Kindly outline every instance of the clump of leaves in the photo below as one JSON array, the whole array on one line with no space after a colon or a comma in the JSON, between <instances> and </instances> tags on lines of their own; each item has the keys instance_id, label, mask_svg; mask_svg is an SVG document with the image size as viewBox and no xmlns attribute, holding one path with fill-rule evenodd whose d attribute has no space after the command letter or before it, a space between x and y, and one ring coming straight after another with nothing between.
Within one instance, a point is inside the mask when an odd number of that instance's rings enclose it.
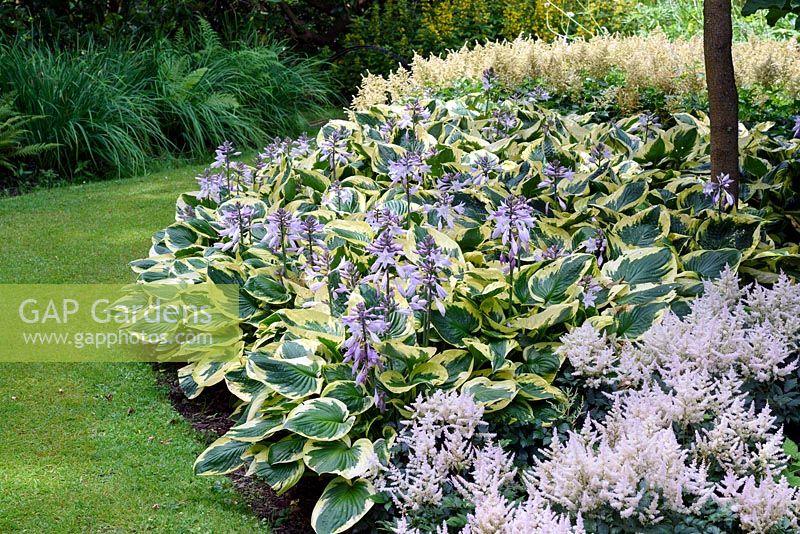
<instances>
[{"instance_id":1,"label":"clump of leaves","mask_svg":"<svg viewBox=\"0 0 800 534\"><path fill-rule=\"evenodd\" d=\"M243 467L284 493L305 476L319 477L327 484L311 519L317 533L340 533L358 522L373 507L376 491L364 476L373 456L386 462L407 405L420 393L458 389L482 404L488 421L499 420L519 434L520 425L546 418L542 410L566 401L566 393L552 384L563 361L555 352L561 334L586 320L618 338L637 339L666 311L685 309L685 301L702 290L702 279L717 277L727 264L754 280L771 281L779 270L796 273L798 262L794 215L780 207L794 195L790 186L800 143L770 136L768 124L742 132L744 180L737 213L720 212L705 191L708 178L708 120L702 115L677 114L666 120L640 115L613 122L595 120L592 115L564 116L541 107L541 95L490 101L479 91L457 98L381 106L323 126L316 139L274 140L251 167L239 161L232 144L220 146L215 164L199 177L200 191L181 195L175 223L155 235L149 257L132 263L142 283L205 282L239 287L238 357L221 363L211 347L179 372L180 384L192 398L209 386L224 382L236 399L235 426L197 458L195 472L207 475L225 474Z\"/></svg>"}]
</instances>

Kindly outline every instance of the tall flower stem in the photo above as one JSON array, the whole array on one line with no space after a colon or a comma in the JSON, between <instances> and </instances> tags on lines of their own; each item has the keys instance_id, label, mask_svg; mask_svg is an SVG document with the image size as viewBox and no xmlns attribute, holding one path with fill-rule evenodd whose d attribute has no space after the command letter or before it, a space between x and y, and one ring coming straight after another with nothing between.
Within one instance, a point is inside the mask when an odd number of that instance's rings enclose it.
<instances>
[{"instance_id":1,"label":"tall flower stem","mask_svg":"<svg viewBox=\"0 0 800 534\"><path fill-rule=\"evenodd\" d=\"M288 268L286 250L286 242L285 229L281 226L281 254L283 266L283 276L286 276L288 273Z\"/></svg>"},{"instance_id":2,"label":"tall flower stem","mask_svg":"<svg viewBox=\"0 0 800 534\"><path fill-rule=\"evenodd\" d=\"M410 187L407 185L405 189L407 206L406 223L406 229L410 229L411 225L411 194Z\"/></svg>"},{"instance_id":3,"label":"tall flower stem","mask_svg":"<svg viewBox=\"0 0 800 534\"><path fill-rule=\"evenodd\" d=\"M426 309L425 322L423 334L423 345L427 347L429 343L429 336L431 324L432 305L432 301L433 295L430 286L428 286L426 292Z\"/></svg>"},{"instance_id":4,"label":"tall flower stem","mask_svg":"<svg viewBox=\"0 0 800 534\"><path fill-rule=\"evenodd\" d=\"M514 260L510 260L509 281L509 296L508 294L509 311L513 310L513 299L514 277Z\"/></svg>"}]
</instances>

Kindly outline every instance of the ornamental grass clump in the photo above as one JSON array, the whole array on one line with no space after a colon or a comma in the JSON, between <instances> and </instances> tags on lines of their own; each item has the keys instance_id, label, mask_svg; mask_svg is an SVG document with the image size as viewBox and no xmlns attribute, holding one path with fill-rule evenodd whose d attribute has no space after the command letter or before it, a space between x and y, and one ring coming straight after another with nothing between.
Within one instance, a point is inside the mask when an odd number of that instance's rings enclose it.
<instances>
[{"instance_id":1,"label":"ornamental grass clump","mask_svg":"<svg viewBox=\"0 0 800 534\"><path fill-rule=\"evenodd\" d=\"M563 359L557 351L560 337L588 320L610 338L637 340L670 311L682 315L707 278L716 278L727 264L748 279L775 282L778 270L797 273L797 214L782 207L795 201L791 183L800 143L772 134L768 124L742 130L743 186L736 213L721 210L704 192L708 174L708 119L680 113L641 130L638 115L615 121L557 114L532 99L488 99L480 90L454 99L423 99L351 113L350 120L330 121L313 139L275 140L251 166L241 162L237 147L223 144L213 166L198 176L199 190L181 195L176 208L176 222L154 236L149 257L132 263L141 283L203 283L232 286L239 292L239 315L219 329L236 333L235 357L221 362L213 345L188 355L163 346L163 357L189 358L178 379L190 398L217 384L225 384L234 399L234 426L205 450L194 464L197 474L220 475L244 468L283 494L305 477L318 477L325 488L311 515L317 533L340 533L359 523L375 506L378 492L368 472L373 455L389 463L410 404L420 395L441 391L469 397L482 408L484 420L497 428L553 425L571 393L554 385ZM492 522L489 501L475 502L473 529ZM540 513L545 501L533 499L517 509ZM598 364L586 371L603 384L606 366ZM501 113L508 128L497 126Z\"/></svg>"}]
</instances>

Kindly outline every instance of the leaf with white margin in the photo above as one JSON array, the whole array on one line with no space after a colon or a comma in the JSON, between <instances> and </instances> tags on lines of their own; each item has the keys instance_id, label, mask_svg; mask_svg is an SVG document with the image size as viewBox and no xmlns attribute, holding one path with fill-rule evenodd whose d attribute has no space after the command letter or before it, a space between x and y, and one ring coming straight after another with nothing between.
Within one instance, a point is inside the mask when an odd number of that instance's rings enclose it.
<instances>
[{"instance_id":1,"label":"leaf with white margin","mask_svg":"<svg viewBox=\"0 0 800 534\"><path fill-rule=\"evenodd\" d=\"M316 398L307 400L290 412L284 424L284 429L318 441L334 441L342 438L349 432L355 422L355 417L350 415L345 404L336 399L326 397L324 398Z\"/></svg>"},{"instance_id":2,"label":"leaf with white margin","mask_svg":"<svg viewBox=\"0 0 800 534\"><path fill-rule=\"evenodd\" d=\"M361 518L365 516L375 503L371 498L376 492L371 483L362 479L350 481L342 477L337 477L328 484L313 510L311 520L311 524L317 534L338 534L345 531L356 524Z\"/></svg>"}]
</instances>

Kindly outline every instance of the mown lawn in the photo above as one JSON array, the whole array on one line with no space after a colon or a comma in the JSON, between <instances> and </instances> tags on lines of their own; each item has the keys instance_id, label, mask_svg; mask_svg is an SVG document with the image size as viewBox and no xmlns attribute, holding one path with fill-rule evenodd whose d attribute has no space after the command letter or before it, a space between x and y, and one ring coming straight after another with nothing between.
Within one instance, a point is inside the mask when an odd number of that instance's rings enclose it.
<instances>
[{"instance_id":1,"label":"mown lawn","mask_svg":"<svg viewBox=\"0 0 800 534\"><path fill-rule=\"evenodd\" d=\"M226 479L208 479L193 476L191 465L204 446L202 439L171 407L149 364L39 364L0 364L0 532L187 532L269 532L239 499ZM132 280L127 261L146 255L151 234L171 222L176 195L190 188L200 167L184 167L137 178L41 191L23 197L0 199L0 283L112 283Z\"/></svg>"}]
</instances>

